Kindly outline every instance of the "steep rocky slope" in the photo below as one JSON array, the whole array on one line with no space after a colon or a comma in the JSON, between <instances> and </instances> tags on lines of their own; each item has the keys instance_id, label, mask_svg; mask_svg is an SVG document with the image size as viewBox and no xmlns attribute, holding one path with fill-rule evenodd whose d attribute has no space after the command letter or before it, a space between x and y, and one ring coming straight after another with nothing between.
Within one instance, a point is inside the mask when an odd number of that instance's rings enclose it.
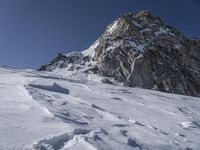
<instances>
[{"instance_id":1,"label":"steep rocky slope","mask_svg":"<svg viewBox=\"0 0 200 150\"><path fill-rule=\"evenodd\" d=\"M41 66L40 71L48 71L59 72L62 74L70 74L70 77L80 75L84 75L86 80L90 75L98 75L115 79L115 81L121 82L128 86L135 87L139 87L149 89L153 89L166 92L173 93L195 96L199 96L200 90L200 41L197 39L191 39L187 38L175 28L171 26L165 25L163 21L158 17L154 17L147 11L142 11L137 14L128 14L121 17L114 21L97 41L87 50L80 52L76 52L65 54L60 54L52 61L49 64Z\"/></svg>"}]
</instances>

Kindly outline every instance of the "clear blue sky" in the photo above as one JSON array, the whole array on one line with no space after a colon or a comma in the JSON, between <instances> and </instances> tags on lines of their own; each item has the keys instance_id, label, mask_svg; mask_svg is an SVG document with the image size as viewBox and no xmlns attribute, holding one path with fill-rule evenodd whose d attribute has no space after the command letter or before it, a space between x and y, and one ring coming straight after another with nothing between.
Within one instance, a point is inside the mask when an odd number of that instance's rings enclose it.
<instances>
[{"instance_id":1,"label":"clear blue sky","mask_svg":"<svg viewBox=\"0 0 200 150\"><path fill-rule=\"evenodd\" d=\"M31 68L36 69L42 64L46 63L51 59L56 56L58 52L78 51L83 50L90 46L104 31L106 28L113 20L122 15L131 12L137 12L140 10L147 9L151 11L154 15L162 17L165 22L179 28L185 35L190 36L200 37L200 0L0 0L0 64L5 65L23 68Z\"/></svg>"}]
</instances>

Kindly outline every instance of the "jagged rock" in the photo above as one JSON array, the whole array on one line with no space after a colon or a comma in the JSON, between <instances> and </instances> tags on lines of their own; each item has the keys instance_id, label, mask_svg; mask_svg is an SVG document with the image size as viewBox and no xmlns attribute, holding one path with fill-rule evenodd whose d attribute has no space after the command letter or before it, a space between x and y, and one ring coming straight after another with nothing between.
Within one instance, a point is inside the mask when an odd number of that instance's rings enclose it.
<instances>
[{"instance_id":1,"label":"jagged rock","mask_svg":"<svg viewBox=\"0 0 200 150\"><path fill-rule=\"evenodd\" d=\"M38 70L47 71L53 71L57 68L64 68L70 70L70 67L75 66L86 73L92 73L113 78L117 81L122 82L127 86L144 88L149 89L153 89L166 92L173 93L196 96L200 96L200 41L197 39L191 39L187 38L175 28L171 26L165 25L163 21L158 17L153 17L149 11L142 11L137 14L127 14L114 21L107 29L103 35L98 39L96 43L87 50L79 53L72 53L65 55L60 55L48 65L43 66Z\"/></svg>"}]
</instances>

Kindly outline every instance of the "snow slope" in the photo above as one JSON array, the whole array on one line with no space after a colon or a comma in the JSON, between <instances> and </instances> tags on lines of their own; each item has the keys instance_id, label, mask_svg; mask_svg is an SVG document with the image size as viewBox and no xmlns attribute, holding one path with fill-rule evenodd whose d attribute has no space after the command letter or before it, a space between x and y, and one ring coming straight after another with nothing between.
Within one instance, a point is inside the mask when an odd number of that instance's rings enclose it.
<instances>
[{"instance_id":1,"label":"snow slope","mask_svg":"<svg viewBox=\"0 0 200 150\"><path fill-rule=\"evenodd\" d=\"M0 67L0 150L22 150L26 149L31 150L121 150L138 150L175 149L200 150L200 98L189 97L141 89L118 86L94 82L90 81L86 82L68 79L60 76L49 73L44 73L28 70L21 70L4 67Z\"/></svg>"}]
</instances>

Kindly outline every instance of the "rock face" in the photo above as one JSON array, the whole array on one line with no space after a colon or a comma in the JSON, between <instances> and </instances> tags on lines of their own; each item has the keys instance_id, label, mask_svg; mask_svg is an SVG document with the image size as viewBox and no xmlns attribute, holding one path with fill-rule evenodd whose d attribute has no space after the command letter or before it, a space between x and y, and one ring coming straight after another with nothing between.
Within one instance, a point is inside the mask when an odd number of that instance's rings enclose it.
<instances>
[{"instance_id":1,"label":"rock face","mask_svg":"<svg viewBox=\"0 0 200 150\"><path fill-rule=\"evenodd\" d=\"M49 64L41 67L39 71L53 71L58 68L70 70L79 69L86 73L91 73L113 78L118 82L122 82L126 85L132 87L139 87L149 89L153 89L165 92L181 94L193 96L200 96L200 41L197 39L192 39L186 38L183 34L173 27L164 24L160 18L152 16L148 11L142 11L137 14L127 14L114 21L107 29L103 35L87 50L74 55L70 54L64 55L61 54Z\"/></svg>"}]
</instances>

